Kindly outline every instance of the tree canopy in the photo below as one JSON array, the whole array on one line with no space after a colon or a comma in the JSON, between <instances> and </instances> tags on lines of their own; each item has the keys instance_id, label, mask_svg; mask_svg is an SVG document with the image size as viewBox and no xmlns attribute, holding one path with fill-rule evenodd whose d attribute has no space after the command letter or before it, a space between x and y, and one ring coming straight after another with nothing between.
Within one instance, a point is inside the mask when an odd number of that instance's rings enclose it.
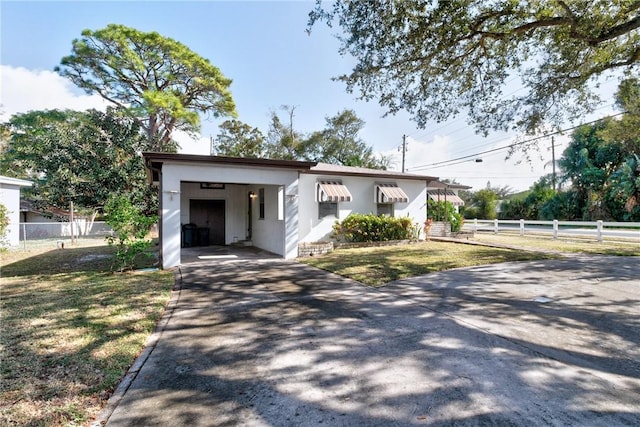
<instances>
[{"instance_id":1,"label":"tree canopy","mask_svg":"<svg viewBox=\"0 0 640 427\"><path fill-rule=\"evenodd\" d=\"M551 176L543 177L533 186L528 195L518 199L512 199L502 204L500 215L504 218L583 220L611 219L617 221L640 220L640 132L638 127L640 116L638 96L640 92L640 82L636 79L627 79L620 84L616 97L619 106L623 111L620 117L603 119L594 123L580 126L572 133L570 142L559 160L562 181L569 186L566 190L555 192L551 186Z\"/></svg>"},{"instance_id":2,"label":"tree canopy","mask_svg":"<svg viewBox=\"0 0 640 427\"><path fill-rule=\"evenodd\" d=\"M235 105L229 90L231 80L225 77L219 69L181 43L154 32L143 32L121 25L112 24L98 31L84 30L81 38L73 41L71 55L64 57L56 71L89 93L96 93L127 112L147 134L148 148L157 151L175 151L178 145L171 139L175 129L193 133L199 129L200 119L199 112L215 117L236 116Z\"/></svg>"},{"instance_id":3,"label":"tree canopy","mask_svg":"<svg viewBox=\"0 0 640 427\"><path fill-rule=\"evenodd\" d=\"M294 126L295 107L285 105L281 107L287 114L285 121L275 112L271 112L271 121L265 148L266 156L273 159L304 160L349 166L355 166L378 169L386 169L389 165L390 159L376 157L373 152L373 148L369 146L359 137L359 133L365 125L364 121L357 116L353 110L346 109L330 117L325 117L326 124L324 129L307 134L297 131Z\"/></svg>"},{"instance_id":4,"label":"tree canopy","mask_svg":"<svg viewBox=\"0 0 640 427\"><path fill-rule=\"evenodd\" d=\"M258 158L262 157L264 152L264 136L258 128L253 128L247 124L235 119L223 122L220 126L220 130L214 142L214 148L217 155L237 157Z\"/></svg>"},{"instance_id":5,"label":"tree canopy","mask_svg":"<svg viewBox=\"0 0 640 427\"><path fill-rule=\"evenodd\" d=\"M271 112L271 120L266 141L266 157L274 159L295 160L302 160L307 159L306 153L307 149L306 144L306 139L304 134L294 129L295 106L282 105L280 108L286 112L286 120L282 120L275 110Z\"/></svg>"},{"instance_id":6,"label":"tree canopy","mask_svg":"<svg viewBox=\"0 0 640 427\"><path fill-rule=\"evenodd\" d=\"M354 56L356 64L350 74L341 76L349 91L359 90L363 99L377 99L389 112L408 111L420 127L425 127L430 120L444 121L465 110L478 131L516 129L531 134L549 125L559 126L565 119L577 117L595 108L597 99L592 86L611 73L635 73L640 66L640 2L633 0L554 1L472 0L426 1L358 1L338 0L326 6L319 0L310 14L309 31L319 20L340 27L341 54ZM514 90L509 84L519 78L524 90Z\"/></svg>"},{"instance_id":7,"label":"tree canopy","mask_svg":"<svg viewBox=\"0 0 640 427\"><path fill-rule=\"evenodd\" d=\"M45 209L54 207L67 210L71 201L80 209L100 211L111 195L125 193L146 212L155 212L151 188L147 183L143 161L139 153L146 142L138 125L130 119L117 114L112 108L105 112L93 110L83 112L54 110L29 112L15 115L3 126L10 131L10 136L0 158L0 171L6 175L28 179L34 182L34 186L25 190L38 207Z\"/></svg>"},{"instance_id":8,"label":"tree canopy","mask_svg":"<svg viewBox=\"0 0 640 427\"><path fill-rule=\"evenodd\" d=\"M359 136L360 131L364 128L365 122L357 116L353 110L345 109L334 116L325 118L326 125L324 130L313 133L309 139L313 142L308 144L312 160L333 164L380 169L385 169L389 163L375 157L372 147L367 145Z\"/></svg>"}]
</instances>

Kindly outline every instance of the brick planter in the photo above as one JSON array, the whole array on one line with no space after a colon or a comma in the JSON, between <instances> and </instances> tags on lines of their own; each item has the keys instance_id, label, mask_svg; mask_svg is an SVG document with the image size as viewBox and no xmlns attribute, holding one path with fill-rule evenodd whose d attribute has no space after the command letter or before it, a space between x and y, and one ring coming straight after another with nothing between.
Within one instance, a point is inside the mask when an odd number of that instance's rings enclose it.
<instances>
[{"instance_id":1,"label":"brick planter","mask_svg":"<svg viewBox=\"0 0 640 427\"><path fill-rule=\"evenodd\" d=\"M305 257L325 254L331 252L334 248L334 242L314 242L310 243L298 243L298 257Z\"/></svg>"},{"instance_id":2,"label":"brick planter","mask_svg":"<svg viewBox=\"0 0 640 427\"><path fill-rule=\"evenodd\" d=\"M442 237L447 237L451 236L451 223L447 222L432 222L431 228L429 232L429 236Z\"/></svg>"},{"instance_id":3,"label":"brick planter","mask_svg":"<svg viewBox=\"0 0 640 427\"><path fill-rule=\"evenodd\" d=\"M391 241L363 242L324 242L302 243L298 244L298 257L305 257L325 254L331 252L335 249L363 248L364 247L378 247L404 245L414 243L414 241L408 240L393 240Z\"/></svg>"}]
</instances>

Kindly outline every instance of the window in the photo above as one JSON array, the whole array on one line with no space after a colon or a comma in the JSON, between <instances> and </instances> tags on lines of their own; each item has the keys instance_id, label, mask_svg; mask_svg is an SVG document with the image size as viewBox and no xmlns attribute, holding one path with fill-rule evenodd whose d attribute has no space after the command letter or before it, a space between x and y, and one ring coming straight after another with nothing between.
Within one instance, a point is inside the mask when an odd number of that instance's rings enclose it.
<instances>
[{"instance_id":1,"label":"window","mask_svg":"<svg viewBox=\"0 0 640 427\"><path fill-rule=\"evenodd\" d=\"M333 217L338 218L338 203L332 202L319 202L319 219L322 219L326 217Z\"/></svg>"},{"instance_id":2,"label":"window","mask_svg":"<svg viewBox=\"0 0 640 427\"><path fill-rule=\"evenodd\" d=\"M264 188L260 188L258 191L259 207L259 219L265 219L265 193Z\"/></svg>"},{"instance_id":3,"label":"window","mask_svg":"<svg viewBox=\"0 0 640 427\"><path fill-rule=\"evenodd\" d=\"M378 203L377 206L377 215L385 215L391 217L395 216L394 215L394 207L393 203Z\"/></svg>"}]
</instances>

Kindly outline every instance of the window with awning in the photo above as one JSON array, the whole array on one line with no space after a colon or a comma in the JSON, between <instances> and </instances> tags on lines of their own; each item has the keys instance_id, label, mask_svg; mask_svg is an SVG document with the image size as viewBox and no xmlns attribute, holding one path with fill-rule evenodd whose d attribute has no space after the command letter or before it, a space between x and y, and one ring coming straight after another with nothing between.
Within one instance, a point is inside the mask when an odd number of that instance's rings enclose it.
<instances>
[{"instance_id":1,"label":"window with awning","mask_svg":"<svg viewBox=\"0 0 640 427\"><path fill-rule=\"evenodd\" d=\"M404 191L396 184L386 183L388 184L376 184L375 197L376 203L380 204L397 203L408 203L408 197Z\"/></svg>"},{"instance_id":2,"label":"window with awning","mask_svg":"<svg viewBox=\"0 0 640 427\"><path fill-rule=\"evenodd\" d=\"M428 190L428 195L432 200L437 201L446 201L451 203L455 206L464 206L464 201L451 190L438 189L436 190Z\"/></svg>"},{"instance_id":3,"label":"window with awning","mask_svg":"<svg viewBox=\"0 0 640 427\"><path fill-rule=\"evenodd\" d=\"M352 196L346 186L339 181L319 181L317 188L317 198L318 202L330 202L334 203L341 202L349 202L352 200Z\"/></svg>"}]
</instances>

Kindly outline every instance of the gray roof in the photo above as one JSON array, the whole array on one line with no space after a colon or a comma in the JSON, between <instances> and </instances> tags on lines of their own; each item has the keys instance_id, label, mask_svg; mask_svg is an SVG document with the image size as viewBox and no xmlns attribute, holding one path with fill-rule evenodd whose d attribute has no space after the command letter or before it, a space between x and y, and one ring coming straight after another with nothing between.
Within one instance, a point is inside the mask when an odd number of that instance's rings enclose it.
<instances>
[{"instance_id":1,"label":"gray roof","mask_svg":"<svg viewBox=\"0 0 640 427\"><path fill-rule=\"evenodd\" d=\"M397 171L392 171L349 166L338 165L323 163L317 163L316 165L311 167L307 173L333 175L360 176L399 179L414 179L428 181L436 181L437 177L416 174L404 173Z\"/></svg>"},{"instance_id":2,"label":"gray roof","mask_svg":"<svg viewBox=\"0 0 640 427\"><path fill-rule=\"evenodd\" d=\"M282 168L292 168L297 169L304 173L331 175L354 176L372 177L383 179L406 179L421 180L429 182L436 181L437 177L391 171L382 170L304 161L277 160L269 159L243 158L217 156L146 152L142 154L146 160L148 169L161 168L163 162L171 161L176 162L185 162L212 163L243 166L252 166ZM151 180L156 181L158 177L154 176Z\"/></svg>"},{"instance_id":3,"label":"gray roof","mask_svg":"<svg viewBox=\"0 0 640 427\"><path fill-rule=\"evenodd\" d=\"M442 188L455 189L464 190L471 189L472 187L466 185L454 183L447 183L437 180L429 183L430 188Z\"/></svg>"}]
</instances>

